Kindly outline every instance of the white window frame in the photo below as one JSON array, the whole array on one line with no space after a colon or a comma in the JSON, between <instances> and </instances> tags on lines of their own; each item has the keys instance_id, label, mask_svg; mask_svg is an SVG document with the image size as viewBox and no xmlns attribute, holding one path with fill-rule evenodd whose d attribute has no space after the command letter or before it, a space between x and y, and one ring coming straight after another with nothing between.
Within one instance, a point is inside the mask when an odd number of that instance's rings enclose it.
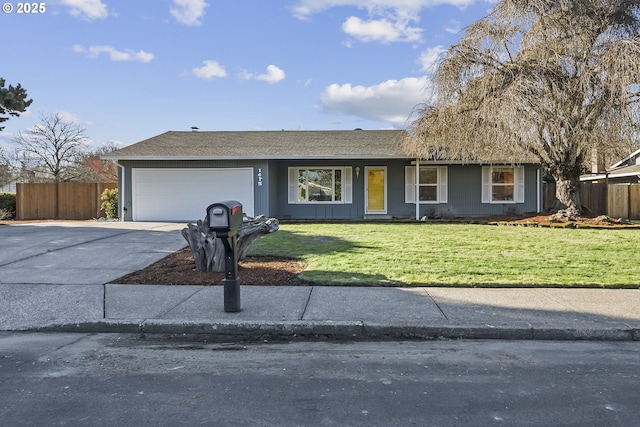
<instances>
[{"instance_id":1,"label":"white window frame","mask_svg":"<svg viewBox=\"0 0 640 427\"><path fill-rule=\"evenodd\" d=\"M419 165L420 169L437 169L437 182L435 185L437 189L436 195L437 199L428 201L420 201L419 204L442 204L448 202L448 166ZM417 193L416 184L416 166L405 166L405 203L416 203L416 197ZM434 184L419 184L419 186L431 186Z\"/></svg>"},{"instance_id":2,"label":"white window frame","mask_svg":"<svg viewBox=\"0 0 640 427\"><path fill-rule=\"evenodd\" d=\"M352 204L352 167L316 166L301 166L299 167L288 167L288 203L291 204ZM298 178L300 175L300 171L319 170L333 170L333 190L332 197L335 197L335 171L340 170L342 174L342 200L322 201L307 200L301 201L298 197L299 193ZM306 194L308 200L308 183Z\"/></svg>"},{"instance_id":3,"label":"white window frame","mask_svg":"<svg viewBox=\"0 0 640 427\"><path fill-rule=\"evenodd\" d=\"M525 170L524 166L494 165L482 167L482 203L487 204L510 204L525 203L525 198L524 192L525 184ZM493 172L494 168L498 168L502 169L507 168L512 168L514 171L514 200L493 200L492 194L493 194L492 187L499 185L492 182Z\"/></svg>"}]
</instances>

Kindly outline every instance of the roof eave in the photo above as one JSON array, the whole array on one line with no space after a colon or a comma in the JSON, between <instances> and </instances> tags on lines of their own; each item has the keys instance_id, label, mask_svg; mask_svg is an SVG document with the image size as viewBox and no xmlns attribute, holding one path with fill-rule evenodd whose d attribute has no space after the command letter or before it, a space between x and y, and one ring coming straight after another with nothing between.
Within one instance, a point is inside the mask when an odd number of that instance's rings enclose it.
<instances>
[{"instance_id":1,"label":"roof eave","mask_svg":"<svg viewBox=\"0 0 640 427\"><path fill-rule=\"evenodd\" d=\"M342 155L322 155L290 156L261 155L253 156L161 156L157 155L151 156L101 156L101 159L108 160L112 160L116 162L121 161L206 161L233 160L306 160L345 159L409 159L409 157L402 155L367 155L346 154Z\"/></svg>"}]
</instances>

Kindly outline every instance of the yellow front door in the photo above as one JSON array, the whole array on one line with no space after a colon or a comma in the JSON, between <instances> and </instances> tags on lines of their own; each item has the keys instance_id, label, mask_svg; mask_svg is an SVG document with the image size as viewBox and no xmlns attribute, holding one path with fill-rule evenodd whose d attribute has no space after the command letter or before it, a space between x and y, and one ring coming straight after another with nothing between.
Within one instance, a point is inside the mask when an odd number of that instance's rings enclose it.
<instances>
[{"instance_id":1,"label":"yellow front door","mask_svg":"<svg viewBox=\"0 0 640 427\"><path fill-rule=\"evenodd\" d=\"M367 187L366 198L367 196L366 205L367 213L386 213L386 203L385 186L386 172L384 168L367 168Z\"/></svg>"}]
</instances>

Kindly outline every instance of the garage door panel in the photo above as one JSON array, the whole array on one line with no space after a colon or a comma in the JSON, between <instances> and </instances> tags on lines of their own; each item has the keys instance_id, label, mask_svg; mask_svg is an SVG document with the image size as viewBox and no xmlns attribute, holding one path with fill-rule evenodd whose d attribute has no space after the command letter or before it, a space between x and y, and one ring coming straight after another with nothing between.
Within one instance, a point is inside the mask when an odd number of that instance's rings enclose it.
<instances>
[{"instance_id":1,"label":"garage door panel","mask_svg":"<svg viewBox=\"0 0 640 427\"><path fill-rule=\"evenodd\" d=\"M244 211L247 215L254 216L253 195L253 168L242 168L240 169L133 169L132 177L133 199L133 219L139 221L193 221L204 218L206 208L210 203L231 199L239 200L243 205Z\"/></svg>"}]
</instances>

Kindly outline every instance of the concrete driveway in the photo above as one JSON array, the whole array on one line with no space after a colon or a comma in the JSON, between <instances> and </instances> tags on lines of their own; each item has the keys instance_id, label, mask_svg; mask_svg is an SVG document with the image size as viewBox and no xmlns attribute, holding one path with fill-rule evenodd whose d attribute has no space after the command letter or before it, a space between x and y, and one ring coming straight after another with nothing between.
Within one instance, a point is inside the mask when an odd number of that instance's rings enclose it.
<instances>
[{"instance_id":1,"label":"concrete driveway","mask_svg":"<svg viewBox=\"0 0 640 427\"><path fill-rule=\"evenodd\" d=\"M146 223L120 222L71 221L34 223L6 226L0 225L0 331L52 320L72 322L103 317L104 284L133 271L140 269L187 245L180 233L185 224L177 223Z\"/></svg>"}]
</instances>

